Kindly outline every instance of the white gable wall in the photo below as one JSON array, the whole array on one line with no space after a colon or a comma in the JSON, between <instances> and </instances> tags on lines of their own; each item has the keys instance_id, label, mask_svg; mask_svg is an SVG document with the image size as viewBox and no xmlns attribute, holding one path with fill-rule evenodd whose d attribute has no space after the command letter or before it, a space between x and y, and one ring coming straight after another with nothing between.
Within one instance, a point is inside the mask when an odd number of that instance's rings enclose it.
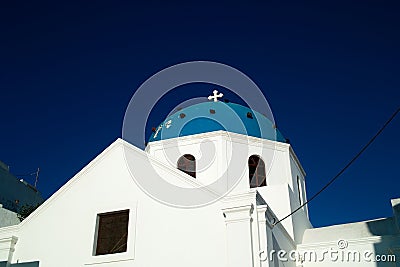
<instances>
[{"instance_id":1,"label":"white gable wall","mask_svg":"<svg viewBox=\"0 0 400 267\"><path fill-rule=\"evenodd\" d=\"M47 201L35 212L19 226L18 240L12 262L21 262L40 261L40 267L58 266L63 267L96 265L102 262L115 262L100 266L224 266L226 259L225 234L225 225L221 207L217 204L195 209L178 209L164 205L154 200L142 192L133 181L125 165L122 145L123 141L118 141L111 146ZM128 252L102 256L92 256L96 221L96 214L120 209L131 209ZM143 176L147 170L143 170ZM136 159L141 160L139 155Z\"/></svg>"}]
</instances>

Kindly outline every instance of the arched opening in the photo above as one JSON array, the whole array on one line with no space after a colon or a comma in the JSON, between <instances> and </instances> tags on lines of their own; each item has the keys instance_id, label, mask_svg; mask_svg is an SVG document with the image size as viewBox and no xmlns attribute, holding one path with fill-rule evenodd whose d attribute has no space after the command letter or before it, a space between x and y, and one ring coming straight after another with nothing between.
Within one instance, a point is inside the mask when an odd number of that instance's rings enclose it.
<instances>
[{"instance_id":1,"label":"arched opening","mask_svg":"<svg viewBox=\"0 0 400 267\"><path fill-rule=\"evenodd\" d=\"M182 171L186 173L195 178L196 178L196 161L194 156L189 154L185 154L178 159L177 168Z\"/></svg>"},{"instance_id":2,"label":"arched opening","mask_svg":"<svg viewBox=\"0 0 400 267\"><path fill-rule=\"evenodd\" d=\"M260 187L262 186L266 186L266 177L265 164L263 160L260 157L256 155L251 155L248 160L249 174L250 188Z\"/></svg>"},{"instance_id":3,"label":"arched opening","mask_svg":"<svg viewBox=\"0 0 400 267\"><path fill-rule=\"evenodd\" d=\"M302 187L300 178L297 174L297 188L298 194L299 204L302 205Z\"/></svg>"}]
</instances>

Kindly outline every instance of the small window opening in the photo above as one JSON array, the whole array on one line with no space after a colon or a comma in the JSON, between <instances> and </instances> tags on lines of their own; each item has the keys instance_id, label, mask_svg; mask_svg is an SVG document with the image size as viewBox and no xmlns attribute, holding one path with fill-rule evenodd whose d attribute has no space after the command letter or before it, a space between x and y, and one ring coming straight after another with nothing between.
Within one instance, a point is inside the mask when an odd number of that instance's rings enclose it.
<instances>
[{"instance_id":1,"label":"small window opening","mask_svg":"<svg viewBox=\"0 0 400 267\"><path fill-rule=\"evenodd\" d=\"M97 237L96 244L95 255L101 255L119 253L127 251L128 232L129 210L123 210L121 211L112 212L108 213L98 214L97 229Z\"/></svg>"},{"instance_id":2,"label":"small window opening","mask_svg":"<svg viewBox=\"0 0 400 267\"><path fill-rule=\"evenodd\" d=\"M250 187L253 188L257 187L266 186L266 177L265 164L263 160L258 156L254 155L253 155L248 158L249 175Z\"/></svg>"},{"instance_id":3,"label":"small window opening","mask_svg":"<svg viewBox=\"0 0 400 267\"><path fill-rule=\"evenodd\" d=\"M181 156L178 160L177 168L182 171L186 173L195 178L196 178L196 161L194 156L189 154L184 154L186 155Z\"/></svg>"}]
</instances>

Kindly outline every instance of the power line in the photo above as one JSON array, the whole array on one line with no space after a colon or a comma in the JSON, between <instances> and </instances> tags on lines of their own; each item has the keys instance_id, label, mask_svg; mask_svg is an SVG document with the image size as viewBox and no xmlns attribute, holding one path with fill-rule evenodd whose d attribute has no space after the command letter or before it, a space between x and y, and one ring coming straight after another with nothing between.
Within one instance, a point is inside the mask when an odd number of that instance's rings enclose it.
<instances>
[{"instance_id":1,"label":"power line","mask_svg":"<svg viewBox=\"0 0 400 267\"><path fill-rule=\"evenodd\" d=\"M273 226L277 225L278 224L284 220L288 218L302 208L309 203L314 199L327 188L342 174L346 171L345 170L349 168L361 155L374 141L383 131L391 122L399 112L400 108L398 108L380 129L356 155L345 165L345 167L340 170L329 182L316 193L308 200L290 213L284 217L273 224Z\"/></svg>"}]
</instances>

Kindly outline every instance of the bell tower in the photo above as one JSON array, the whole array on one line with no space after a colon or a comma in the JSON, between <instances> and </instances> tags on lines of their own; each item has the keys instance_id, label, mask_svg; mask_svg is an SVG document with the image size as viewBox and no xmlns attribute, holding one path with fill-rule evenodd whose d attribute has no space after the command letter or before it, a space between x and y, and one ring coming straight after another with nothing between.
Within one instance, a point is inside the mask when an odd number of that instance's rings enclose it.
<instances>
[{"instance_id":1,"label":"bell tower","mask_svg":"<svg viewBox=\"0 0 400 267\"><path fill-rule=\"evenodd\" d=\"M213 94L208 97L210 101L193 105L178 111L165 119L156 129L151 136L146 149L147 153L173 168L179 169L186 174L188 179L193 179L205 185L227 192L227 196L245 194L251 191L257 191L258 197L263 200L276 215L276 220L285 216L305 202L306 198L305 173L293 149L273 123L263 115L247 107L232 103L225 103L217 100L223 95L214 90ZM293 216L281 223L293 240L300 241L304 230L311 227L308 217L307 205Z\"/></svg>"}]
</instances>

